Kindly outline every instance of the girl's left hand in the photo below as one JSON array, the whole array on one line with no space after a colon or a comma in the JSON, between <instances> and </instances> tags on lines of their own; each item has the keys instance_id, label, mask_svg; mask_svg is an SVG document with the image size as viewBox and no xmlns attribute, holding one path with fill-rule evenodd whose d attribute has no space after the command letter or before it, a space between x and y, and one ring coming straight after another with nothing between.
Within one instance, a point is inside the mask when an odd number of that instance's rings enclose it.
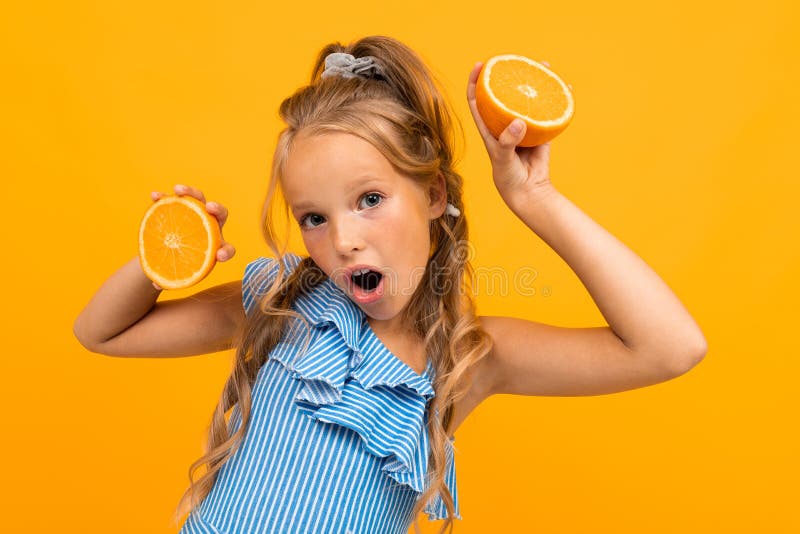
<instances>
[{"instance_id":1,"label":"girl's left hand","mask_svg":"<svg viewBox=\"0 0 800 534\"><path fill-rule=\"evenodd\" d=\"M516 134L512 133L509 125L496 140L488 129L478 111L475 98L476 84L483 62L478 62L470 73L467 89L467 99L473 118L482 137L491 161L494 182L503 199L508 203L517 195L534 193L551 188L549 169L550 142L534 147L517 147L524 137L526 129L524 122L522 130ZM547 62L541 61L544 65L550 66Z\"/></svg>"}]
</instances>

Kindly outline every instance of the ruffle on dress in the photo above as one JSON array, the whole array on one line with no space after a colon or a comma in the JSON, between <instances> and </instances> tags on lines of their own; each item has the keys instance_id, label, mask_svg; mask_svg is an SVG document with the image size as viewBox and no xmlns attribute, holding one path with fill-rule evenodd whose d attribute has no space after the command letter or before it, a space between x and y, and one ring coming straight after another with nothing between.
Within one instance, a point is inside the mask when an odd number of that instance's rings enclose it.
<instances>
[{"instance_id":1,"label":"ruffle on dress","mask_svg":"<svg viewBox=\"0 0 800 534\"><path fill-rule=\"evenodd\" d=\"M306 354L302 354L305 338L305 327L296 320L270 354L270 358L279 361L292 377L304 383L294 400L299 410L318 421L340 425L358 433L366 450L373 455L383 458L382 471L395 481L421 493L427 485L427 458L429 447L426 405L435 395L432 382L435 370L430 359L424 372L420 375L389 351L367 323L365 313L330 280L326 279L307 294L300 295L292 308L305 318L316 332L311 333ZM260 257L247 265L242 285L244 306L249 314L277 275L278 265L272 258ZM453 495L456 518L461 519L458 503L452 438L446 441L447 464L444 482ZM447 518L447 510L438 491L425 506L424 511L431 520ZM303 258L288 252L283 259L287 277Z\"/></svg>"}]
</instances>

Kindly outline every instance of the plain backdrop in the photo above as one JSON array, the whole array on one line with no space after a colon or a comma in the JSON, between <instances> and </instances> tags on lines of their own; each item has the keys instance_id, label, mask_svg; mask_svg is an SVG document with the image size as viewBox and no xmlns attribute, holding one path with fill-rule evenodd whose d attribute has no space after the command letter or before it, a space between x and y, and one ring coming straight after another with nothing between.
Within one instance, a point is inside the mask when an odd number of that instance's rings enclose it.
<instances>
[{"instance_id":1,"label":"plain backdrop","mask_svg":"<svg viewBox=\"0 0 800 534\"><path fill-rule=\"evenodd\" d=\"M480 314L514 316L569 327L607 325L590 296L568 265L508 209L493 186L489 160L465 103L467 76L474 63L505 52L545 61L575 89L576 109L572 125L551 143L551 178L561 192L639 255L668 283L702 327L710 348L704 361L688 373L668 382L623 393L588 397L492 396L456 432L460 534L494 532L580 533L799 532L796 512L798 469L798 256L797 163L798 7L788 0L643 3L638 1L578 2L344 2L17 2L5 3L0 23L2 132L4 352L0 362L0 399L7 410L0 447L4 461L0 502L4 532L171 533L169 517L187 483L187 468L201 453L210 416L230 370L233 351L176 359L108 357L87 352L72 335L73 321L103 281L136 254L137 227L154 191L170 191L174 183L194 185L231 210L222 234L238 251L194 288L162 293L161 300L177 298L241 277L247 261L269 253L258 227L274 143L282 126L276 113L281 100L308 81L313 59L325 44L379 33L396 37L415 49L441 79L466 132L459 154L476 269L534 270L533 293L483 291L476 297ZM291 240L294 252L306 253L296 230ZM427 533L439 525L420 517Z\"/></svg>"}]
</instances>

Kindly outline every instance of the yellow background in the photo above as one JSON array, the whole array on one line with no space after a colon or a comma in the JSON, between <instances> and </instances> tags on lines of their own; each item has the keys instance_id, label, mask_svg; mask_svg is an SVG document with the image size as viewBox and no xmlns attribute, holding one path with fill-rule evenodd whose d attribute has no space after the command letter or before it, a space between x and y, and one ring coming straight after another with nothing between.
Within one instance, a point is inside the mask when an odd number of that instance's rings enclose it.
<instances>
[{"instance_id":1,"label":"yellow background","mask_svg":"<svg viewBox=\"0 0 800 534\"><path fill-rule=\"evenodd\" d=\"M688 374L658 385L613 395L574 398L495 396L478 408L456 433L458 485L463 518L457 533L513 532L570 533L798 532L798 421L798 289L797 130L798 43L791 36L798 26L798 9L788 0L645 3L637 1L527 3L513 0L500 4L457 2L285 2L16 2L6 5L0 23L2 74L3 267L6 348L2 357L3 469L0 502L4 532L175 532L168 520L205 439L205 428L230 368L232 352L168 360L111 358L87 352L73 337L72 323L101 283L135 254L138 224L153 190L169 191L175 182L195 185L231 211L222 233L238 252L196 287L162 294L169 300L241 277L246 262L267 252L257 228L278 123L278 103L307 80L314 57L324 44L378 33L397 37L416 49L442 79L467 132L461 163L477 267L535 268L535 296L479 294L480 313L517 316L572 327L606 325L588 293L566 263L512 214L493 187L489 160L465 104L465 86L472 64L498 53L518 53L546 62L575 88L576 112L572 125L552 143L551 177L560 191L643 258L669 284L700 324L710 345L706 359Z\"/></svg>"}]
</instances>

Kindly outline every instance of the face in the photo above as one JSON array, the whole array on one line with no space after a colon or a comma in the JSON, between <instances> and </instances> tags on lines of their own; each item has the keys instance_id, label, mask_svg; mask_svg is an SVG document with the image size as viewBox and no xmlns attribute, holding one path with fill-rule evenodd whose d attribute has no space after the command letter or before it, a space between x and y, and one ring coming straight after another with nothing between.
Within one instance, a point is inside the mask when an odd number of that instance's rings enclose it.
<instances>
[{"instance_id":1,"label":"face","mask_svg":"<svg viewBox=\"0 0 800 534\"><path fill-rule=\"evenodd\" d=\"M442 215L446 204L443 178L431 189L426 190L411 179L396 172L388 160L371 144L352 134L335 132L316 135L299 135L295 140L286 165L282 185L285 196L310 256L338 287L370 317L379 321L393 321L407 304L421 280L429 257L430 243L429 225L431 220ZM349 275L349 269L362 265L382 273L378 287L369 293L357 286Z\"/></svg>"}]
</instances>

